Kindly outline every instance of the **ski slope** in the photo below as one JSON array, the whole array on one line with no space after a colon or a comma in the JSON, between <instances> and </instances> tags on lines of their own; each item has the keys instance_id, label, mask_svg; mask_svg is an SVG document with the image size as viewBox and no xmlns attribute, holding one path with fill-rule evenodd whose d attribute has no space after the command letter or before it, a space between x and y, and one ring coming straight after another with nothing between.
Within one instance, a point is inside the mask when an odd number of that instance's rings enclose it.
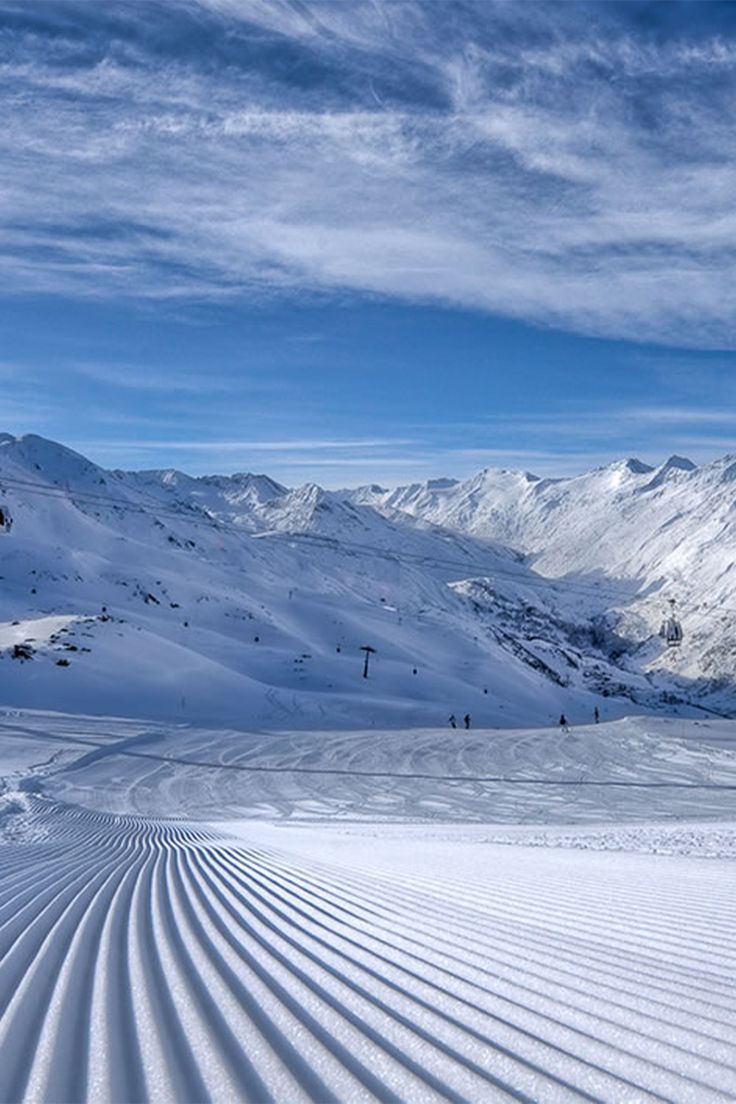
<instances>
[{"instance_id":1,"label":"ski slope","mask_svg":"<svg viewBox=\"0 0 736 1104\"><path fill-rule=\"evenodd\" d=\"M563 734L556 730L305 732L275 734L8 710L0 725L0 1101L272 1100L283 1101L726 1101L736 1096L736 893L736 724L635 718Z\"/></svg>"},{"instance_id":2,"label":"ski slope","mask_svg":"<svg viewBox=\"0 0 736 1104\"><path fill-rule=\"evenodd\" d=\"M109 472L62 445L33 436L0 435L0 509L12 519L11 529L0 528L0 700L9 705L206 724L316 729L377 725L386 728L433 727L468 711L482 727L546 726L563 713L578 725L589 721L597 707L607 720L638 712L707 717L734 713L733 639L736 581L730 550L736 537L731 509L734 466L727 458L697 470L673 462L656 471L630 461L571 480L540 480L516 473L484 472L463 484L442 480L416 488L331 492L312 485L289 490L265 476L242 474L193 478L178 472ZM681 648L668 649L658 634L668 597L678 597L685 635ZM370 680L361 678L363 645L374 647Z\"/></svg>"}]
</instances>

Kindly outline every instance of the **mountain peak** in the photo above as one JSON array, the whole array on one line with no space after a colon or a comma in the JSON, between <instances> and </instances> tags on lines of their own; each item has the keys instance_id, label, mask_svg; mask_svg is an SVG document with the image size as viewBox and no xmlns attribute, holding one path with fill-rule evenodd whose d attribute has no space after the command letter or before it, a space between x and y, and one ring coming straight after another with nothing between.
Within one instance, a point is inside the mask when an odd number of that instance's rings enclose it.
<instances>
[{"instance_id":1,"label":"mountain peak","mask_svg":"<svg viewBox=\"0 0 736 1104\"><path fill-rule=\"evenodd\" d=\"M647 464L639 459L634 457L630 457L621 461L615 466L637 475L647 474L655 470L652 466Z\"/></svg>"},{"instance_id":2,"label":"mountain peak","mask_svg":"<svg viewBox=\"0 0 736 1104\"><path fill-rule=\"evenodd\" d=\"M3 459L7 460L35 473L40 472L49 482L62 483L87 478L97 482L102 476L102 469L78 452L60 443L35 434L14 435L3 432L0 436L0 447L3 451Z\"/></svg>"},{"instance_id":3,"label":"mountain peak","mask_svg":"<svg viewBox=\"0 0 736 1104\"><path fill-rule=\"evenodd\" d=\"M637 488L643 493L657 489L677 478L678 474L689 473L696 470L696 465L688 459L677 455L672 455L654 472L653 477L645 486Z\"/></svg>"},{"instance_id":4,"label":"mountain peak","mask_svg":"<svg viewBox=\"0 0 736 1104\"><path fill-rule=\"evenodd\" d=\"M519 482L528 483L534 483L539 481L540 477L530 472L517 469L512 469L493 467L485 467L465 481L465 485L473 484L477 485L503 483L518 485Z\"/></svg>"},{"instance_id":5,"label":"mountain peak","mask_svg":"<svg viewBox=\"0 0 736 1104\"><path fill-rule=\"evenodd\" d=\"M428 490L439 490L448 489L452 487L457 486L459 481L457 479L444 477L439 477L427 480L425 485Z\"/></svg>"},{"instance_id":6,"label":"mountain peak","mask_svg":"<svg viewBox=\"0 0 736 1104\"><path fill-rule=\"evenodd\" d=\"M671 470L692 471L696 470L697 465L687 458L674 454L668 458L666 462L662 466L661 471L667 471Z\"/></svg>"}]
</instances>

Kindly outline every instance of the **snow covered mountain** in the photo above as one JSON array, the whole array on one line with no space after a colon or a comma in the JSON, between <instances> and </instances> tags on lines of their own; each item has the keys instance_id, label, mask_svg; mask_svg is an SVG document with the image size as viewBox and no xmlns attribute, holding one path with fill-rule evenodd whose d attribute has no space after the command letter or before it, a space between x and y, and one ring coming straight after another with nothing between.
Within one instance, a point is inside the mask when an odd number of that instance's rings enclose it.
<instances>
[{"instance_id":1,"label":"snow covered mountain","mask_svg":"<svg viewBox=\"0 0 736 1104\"><path fill-rule=\"evenodd\" d=\"M8 705L268 726L436 725L468 711L478 725L551 724L564 712L572 721L589 720L596 705L609 719L631 711L735 709L729 605L736 608L731 552L734 547L733 458L700 469L675 458L656 470L631 460L567 481L540 480L529 474L485 471L465 482L441 480L405 488L330 492L313 485L290 490L263 475L191 477L175 471L108 472L67 448L38 437L0 435L0 507L13 526L0 532L0 699ZM686 637L679 650L665 648L657 632L668 597L679 599ZM368 680L362 678L364 644L373 647Z\"/></svg>"},{"instance_id":2,"label":"snow covered mountain","mask_svg":"<svg viewBox=\"0 0 736 1104\"><path fill-rule=\"evenodd\" d=\"M728 456L701 467L675 455L656 469L635 459L627 459L574 478L553 480L516 472L486 470L465 481L433 481L387 491L364 487L353 493L353 500L382 509L396 509L457 531L504 542L521 551L536 572L577 589L582 582L601 595L597 611L617 631L645 668L663 668L695 681L705 678L731 684L736 658L736 456ZM667 608L669 599L675 599L686 626L686 643L682 648L663 651L652 637Z\"/></svg>"}]
</instances>

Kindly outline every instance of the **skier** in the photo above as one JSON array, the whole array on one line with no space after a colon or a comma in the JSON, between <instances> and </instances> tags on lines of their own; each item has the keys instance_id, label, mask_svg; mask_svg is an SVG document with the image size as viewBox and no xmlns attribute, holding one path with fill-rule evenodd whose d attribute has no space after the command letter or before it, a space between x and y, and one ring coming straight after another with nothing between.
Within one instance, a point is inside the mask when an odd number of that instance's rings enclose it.
<instances>
[{"instance_id":1,"label":"skier","mask_svg":"<svg viewBox=\"0 0 736 1104\"><path fill-rule=\"evenodd\" d=\"M470 713L466 713L463 719L465 729L469 731L471 723L471 718L469 714Z\"/></svg>"},{"instance_id":2,"label":"skier","mask_svg":"<svg viewBox=\"0 0 736 1104\"><path fill-rule=\"evenodd\" d=\"M454 714L450 714L449 719L448 717L449 724L451 728L456 729L457 727L457 722Z\"/></svg>"},{"instance_id":3,"label":"skier","mask_svg":"<svg viewBox=\"0 0 736 1104\"><path fill-rule=\"evenodd\" d=\"M562 713L559 720L559 725L562 731L565 733L569 732L569 727L568 722L566 716Z\"/></svg>"},{"instance_id":4,"label":"skier","mask_svg":"<svg viewBox=\"0 0 736 1104\"><path fill-rule=\"evenodd\" d=\"M594 721L597 725L598 724L600 719L600 714L597 705L594 709Z\"/></svg>"}]
</instances>

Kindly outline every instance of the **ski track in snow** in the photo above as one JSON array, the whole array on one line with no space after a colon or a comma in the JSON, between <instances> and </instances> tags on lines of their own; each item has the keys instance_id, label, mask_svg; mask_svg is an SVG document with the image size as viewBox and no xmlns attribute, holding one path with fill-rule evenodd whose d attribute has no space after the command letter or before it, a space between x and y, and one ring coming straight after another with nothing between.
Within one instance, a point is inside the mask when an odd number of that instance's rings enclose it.
<instances>
[{"instance_id":1,"label":"ski track in snow","mask_svg":"<svg viewBox=\"0 0 736 1104\"><path fill-rule=\"evenodd\" d=\"M0 1064L0 1101L352 1101L703 1102L736 1100L736 867L734 726L634 719L565 734L555 730L480 732L251 733L55 714L6 714L0 729ZM713 823L690 821L706 795ZM608 785L571 785L581 772ZM655 823L630 823L646 807ZM506 783L477 781L482 776L506 775ZM521 827L518 820L535 814L536 827Z\"/></svg>"},{"instance_id":2,"label":"ski track in snow","mask_svg":"<svg viewBox=\"0 0 736 1104\"><path fill-rule=\"evenodd\" d=\"M28 811L45 840L3 848L0 888L0 1100L497 1100L724 1101L736 1095L736 1001L733 987L735 908L721 885L721 863L696 863L681 884L655 877L605 883L605 866L580 867L573 882L554 861L501 868L498 879L481 884L364 869L295 856L261 844L232 840L205 826L107 815L64 806L32 795Z\"/></svg>"}]
</instances>

